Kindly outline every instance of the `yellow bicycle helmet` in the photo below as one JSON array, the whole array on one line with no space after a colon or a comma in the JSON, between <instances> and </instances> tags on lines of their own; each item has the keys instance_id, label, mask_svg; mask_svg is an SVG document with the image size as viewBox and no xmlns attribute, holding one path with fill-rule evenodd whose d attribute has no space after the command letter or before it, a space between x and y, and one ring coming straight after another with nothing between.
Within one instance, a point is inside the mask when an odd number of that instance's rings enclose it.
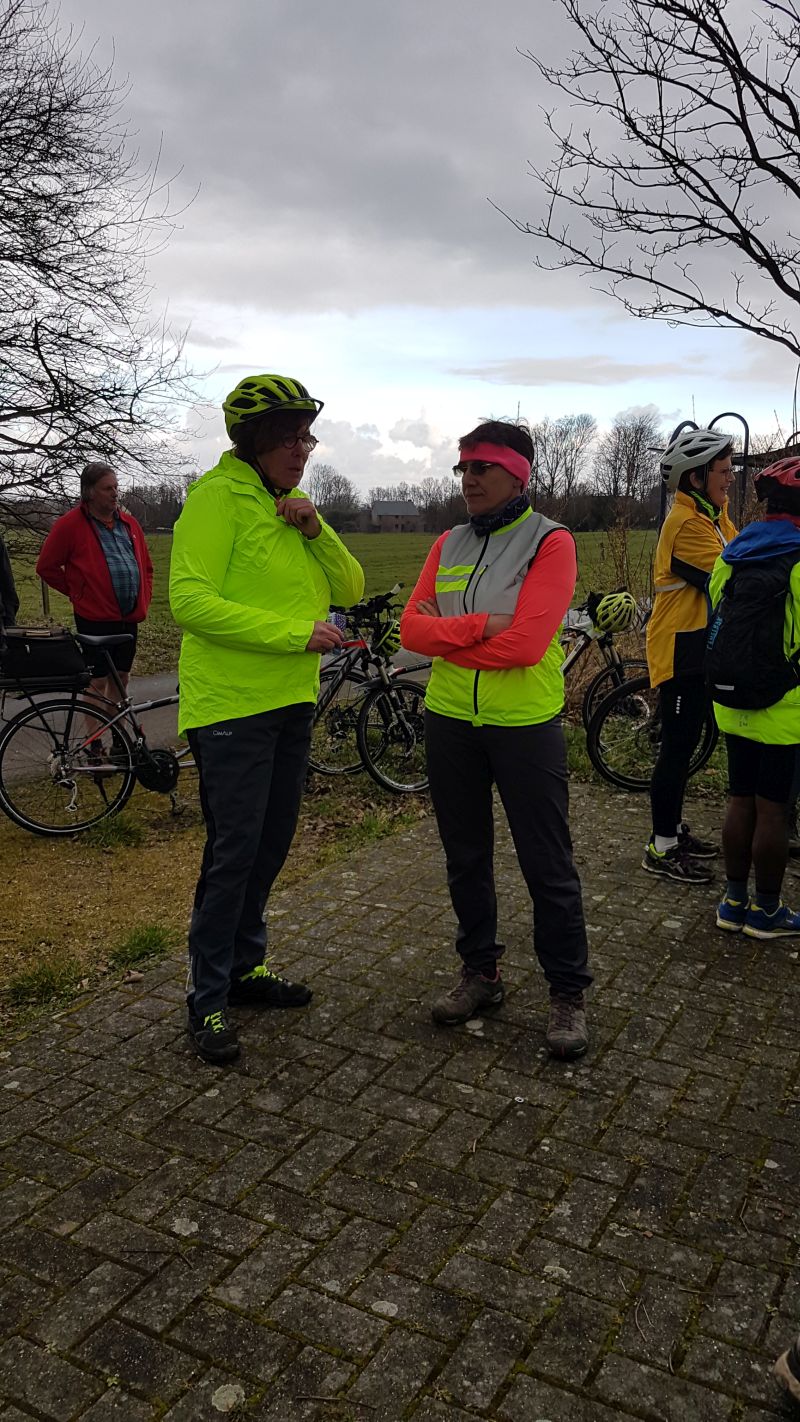
<instances>
[{"instance_id":1,"label":"yellow bicycle helmet","mask_svg":"<svg viewBox=\"0 0 800 1422\"><path fill-rule=\"evenodd\" d=\"M634 622L637 612L637 604L632 595L626 590L619 590L615 592L600 596L594 605L589 607L590 616L595 627L600 633L618 633L627 629Z\"/></svg>"},{"instance_id":2,"label":"yellow bicycle helmet","mask_svg":"<svg viewBox=\"0 0 800 1422\"><path fill-rule=\"evenodd\" d=\"M324 402L313 398L302 383L293 378L275 374L259 374L245 377L225 399L223 405L227 433L230 437L237 426L268 413L281 410L311 411L313 420L322 410Z\"/></svg>"}]
</instances>

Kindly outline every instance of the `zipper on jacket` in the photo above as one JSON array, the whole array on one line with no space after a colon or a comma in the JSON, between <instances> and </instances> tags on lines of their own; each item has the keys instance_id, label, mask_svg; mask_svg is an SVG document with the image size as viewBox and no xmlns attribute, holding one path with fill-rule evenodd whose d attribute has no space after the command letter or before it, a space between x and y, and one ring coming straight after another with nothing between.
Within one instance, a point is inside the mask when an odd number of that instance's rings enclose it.
<instances>
[{"instance_id":1,"label":"zipper on jacket","mask_svg":"<svg viewBox=\"0 0 800 1422\"><path fill-rule=\"evenodd\" d=\"M480 562L486 551L490 535L484 535L484 541L466 585L463 594L464 612L467 612L466 602L468 593L473 580L478 572ZM472 610L474 613L474 594L473 597L473 606Z\"/></svg>"},{"instance_id":2,"label":"zipper on jacket","mask_svg":"<svg viewBox=\"0 0 800 1422\"><path fill-rule=\"evenodd\" d=\"M473 692L473 703L474 713L476 720L479 716L478 691L478 686L480 674L480 670L476 670L474 675Z\"/></svg>"}]
</instances>

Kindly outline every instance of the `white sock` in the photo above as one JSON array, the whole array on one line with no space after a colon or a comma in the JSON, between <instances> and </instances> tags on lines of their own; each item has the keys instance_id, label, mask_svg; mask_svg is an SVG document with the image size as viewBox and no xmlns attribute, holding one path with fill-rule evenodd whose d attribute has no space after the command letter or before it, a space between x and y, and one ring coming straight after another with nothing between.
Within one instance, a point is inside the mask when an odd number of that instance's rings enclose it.
<instances>
[{"instance_id":1,"label":"white sock","mask_svg":"<svg viewBox=\"0 0 800 1422\"><path fill-rule=\"evenodd\" d=\"M683 823L682 821L677 824L676 830L676 834L679 838L683 832Z\"/></svg>"},{"instance_id":2,"label":"white sock","mask_svg":"<svg viewBox=\"0 0 800 1422\"><path fill-rule=\"evenodd\" d=\"M671 848L677 846L678 842L677 837L669 837L654 835L653 839L654 847L658 853L662 853Z\"/></svg>"}]
</instances>

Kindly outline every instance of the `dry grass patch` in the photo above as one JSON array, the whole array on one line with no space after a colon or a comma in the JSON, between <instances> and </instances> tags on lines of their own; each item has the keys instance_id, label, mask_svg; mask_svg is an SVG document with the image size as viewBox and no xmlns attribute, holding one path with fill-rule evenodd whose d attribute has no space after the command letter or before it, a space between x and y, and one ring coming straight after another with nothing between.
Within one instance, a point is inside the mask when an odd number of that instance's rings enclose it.
<instances>
[{"instance_id":1,"label":"dry grass patch","mask_svg":"<svg viewBox=\"0 0 800 1422\"><path fill-rule=\"evenodd\" d=\"M127 971L141 961L182 949L205 835L194 781L185 779L180 815L173 815L168 800L138 788L123 813L82 836L57 841L28 835L0 814L0 853L4 902L0 930L0 1020L66 998L108 974ZM285 888L364 843L392 834L429 812L428 798L390 796L361 775L329 781L314 777L307 788L294 845L277 887Z\"/></svg>"}]
</instances>

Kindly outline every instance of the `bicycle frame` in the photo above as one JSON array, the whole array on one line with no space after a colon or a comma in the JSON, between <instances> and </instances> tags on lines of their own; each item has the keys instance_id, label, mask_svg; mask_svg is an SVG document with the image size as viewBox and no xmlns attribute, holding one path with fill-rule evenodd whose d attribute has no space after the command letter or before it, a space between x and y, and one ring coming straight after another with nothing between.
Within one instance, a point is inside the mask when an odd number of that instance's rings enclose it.
<instances>
[{"instance_id":1,"label":"bicycle frame","mask_svg":"<svg viewBox=\"0 0 800 1422\"><path fill-rule=\"evenodd\" d=\"M112 729L123 721L129 725L133 734L134 750L147 757L149 753L144 729L137 718L151 711L177 705L179 698L177 693L141 702L133 702L122 683L109 652L105 649L104 654L109 676L120 696L117 701L92 691L91 700L107 718L102 726L87 735L77 748L84 751L93 745L106 729ZM172 753L182 769L195 769L189 746ZM63 692L64 699L70 699L75 708L81 696L86 698L86 687L74 687ZM38 706L37 694L20 687L22 697L36 710ZM45 731L50 732L47 723L40 715L40 721ZM116 715L110 716L105 708L116 711ZM87 773L93 773L93 769L87 766Z\"/></svg>"}]
</instances>

